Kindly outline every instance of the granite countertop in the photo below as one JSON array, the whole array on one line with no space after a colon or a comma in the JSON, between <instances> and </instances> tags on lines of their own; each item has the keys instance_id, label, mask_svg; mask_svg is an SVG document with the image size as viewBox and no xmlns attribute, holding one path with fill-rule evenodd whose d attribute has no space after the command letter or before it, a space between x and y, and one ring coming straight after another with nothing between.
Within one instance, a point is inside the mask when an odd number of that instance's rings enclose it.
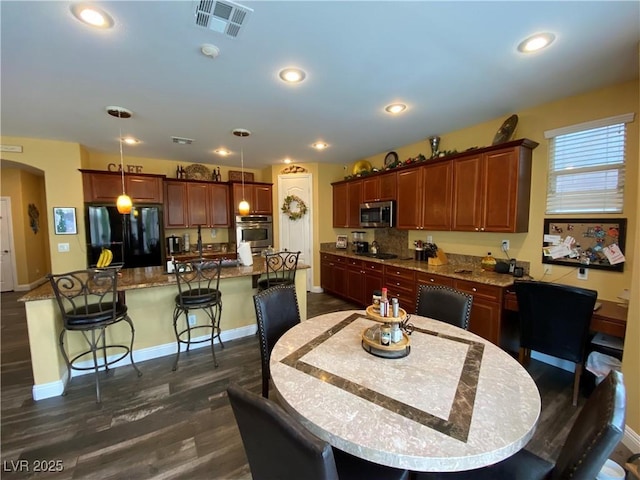
<instances>
[{"instance_id":1,"label":"granite countertop","mask_svg":"<svg viewBox=\"0 0 640 480\"><path fill-rule=\"evenodd\" d=\"M146 267L126 269L122 269L118 281L118 291L123 291L154 287L159 287L176 284L176 279L175 275L166 273L166 268L157 266L159 267ZM264 258L260 257L254 257L254 262L252 266L222 267L220 277L221 279L245 277L246 276L258 276L266 273ZM24 302L40 300L53 299L54 295L52 288L48 281L25 294L18 300ZM308 265L298 264L297 269L303 269L310 268Z\"/></svg>"},{"instance_id":2,"label":"granite countertop","mask_svg":"<svg viewBox=\"0 0 640 480\"><path fill-rule=\"evenodd\" d=\"M511 286L514 282L514 277L510 274L503 274L492 272L488 272L481 269L479 265L471 262L461 263L457 262L455 263L451 262L446 265L436 266L429 265L427 261L417 261L412 258L378 259L361 255L357 255L348 250L342 250L333 248L322 248L320 252L340 256L397 267L410 269L419 272L440 275L448 277L502 287L506 287Z\"/></svg>"}]
</instances>

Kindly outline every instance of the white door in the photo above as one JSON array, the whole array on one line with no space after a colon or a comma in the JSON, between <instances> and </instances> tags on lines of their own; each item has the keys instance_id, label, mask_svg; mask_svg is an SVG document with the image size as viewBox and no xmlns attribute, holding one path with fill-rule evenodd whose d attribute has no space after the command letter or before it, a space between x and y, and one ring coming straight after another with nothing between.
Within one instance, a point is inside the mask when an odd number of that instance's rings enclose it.
<instances>
[{"instance_id":1,"label":"white door","mask_svg":"<svg viewBox=\"0 0 640 480\"><path fill-rule=\"evenodd\" d=\"M299 263L303 263L311 267L307 272L307 291L311 291L313 279L313 257L311 249L312 245L312 224L311 220L313 211L312 198L312 176L310 173L286 174L278 176L278 205L282 206L286 197L290 195L295 195L303 201L308 209L306 214L298 220L292 220L279 209L279 237L281 250L300 251ZM298 205L292 205L296 210Z\"/></svg>"},{"instance_id":2,"label":"white door","mask_svg":"<svg viewBox=\"0 0 640 480\"><path fill-rule=\"evenodd\" d=\"M0 197L0 204L0 270L1 274L0 281L0 292L13 291L15 286L13 271L14 271L12 246L11 211L10 197Z\"/></svg>"}]
</instances>

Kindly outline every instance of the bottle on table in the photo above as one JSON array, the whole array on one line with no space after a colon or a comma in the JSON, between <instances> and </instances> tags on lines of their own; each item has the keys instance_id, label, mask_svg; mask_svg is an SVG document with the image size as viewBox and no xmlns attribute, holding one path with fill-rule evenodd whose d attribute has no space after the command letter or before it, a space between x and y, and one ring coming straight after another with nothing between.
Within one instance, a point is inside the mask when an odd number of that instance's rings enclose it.
<instances>
[{"instance_id":1,"label":"bottle on table","mask_svg":"<svg viewBox=\"0 0 640 480\"><path fill-rule=\"evenodd\" d=\"M390 315L389 308L389 303L388 299L387 288L383 287L381 292L380 309L380 316L384 317L388 317Z\"/></svg>"},{"instance_id":2,"label":"bottle on table","mask_svg":"<svg viewBox=\"0 0 640 480\"><path fill-rule=\"evenodd\" d=\"M481 266L483 270L488 271L495 271L497 261L496 260L491 254L491 252L488 252L486 256L481 260Z\"/></svg>"}]
</instances>

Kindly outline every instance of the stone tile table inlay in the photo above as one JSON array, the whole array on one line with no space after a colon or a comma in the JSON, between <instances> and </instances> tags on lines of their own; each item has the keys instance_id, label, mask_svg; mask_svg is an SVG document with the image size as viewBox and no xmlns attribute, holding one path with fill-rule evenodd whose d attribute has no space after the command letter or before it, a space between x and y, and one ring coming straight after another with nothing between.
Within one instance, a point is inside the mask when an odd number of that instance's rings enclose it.
<instances>
[{"instance_id":1,"label":"stone tile table inlay","mask_svg":"<svg viewBox=\"0 0 640 480\"><path fill-rule=\"evenodd\" d=\"M271 373L274 386L284 406L314 433L338 448L365 459L382 464L417 471L457 471L474 469L497 462L512 455L526 445L534 432L540 411L540 397L534 381L515 359L491 343L471 333L444 323L415 315L409 320L415 327L411 337L411 353L405 358L387 359L370 355L361 346L361 333L373 323L362 310L332 313L312 318L291 329L278 341L271 355Z\"/></svg>"}]
</instances>

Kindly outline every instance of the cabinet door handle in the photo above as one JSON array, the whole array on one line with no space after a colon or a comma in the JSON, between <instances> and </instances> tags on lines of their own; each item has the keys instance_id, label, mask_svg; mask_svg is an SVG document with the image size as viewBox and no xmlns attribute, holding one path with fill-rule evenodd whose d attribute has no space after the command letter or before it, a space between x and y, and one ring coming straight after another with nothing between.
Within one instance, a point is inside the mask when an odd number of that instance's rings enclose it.
<instances>
[{"instance_id":1,"label":"cabinet door handle","mask_svg":"<svg viewBox=\"0 0 640 480\"><path fill-rule=\"evenodd\" d=\"M435 279L432 278L428 280L433 283L434 281L435 283Z\"/></svg>"},{"instance_id":2,"label":"cabinet door handle","mask_svg":"<svg viewBox=\"0 0 640 480\"><path fill-rule=\"evenodd\" d=\"M472 287L472 291L475 292L477 292L477 288L476 287Z\"/></svg>"}]
</instances>

